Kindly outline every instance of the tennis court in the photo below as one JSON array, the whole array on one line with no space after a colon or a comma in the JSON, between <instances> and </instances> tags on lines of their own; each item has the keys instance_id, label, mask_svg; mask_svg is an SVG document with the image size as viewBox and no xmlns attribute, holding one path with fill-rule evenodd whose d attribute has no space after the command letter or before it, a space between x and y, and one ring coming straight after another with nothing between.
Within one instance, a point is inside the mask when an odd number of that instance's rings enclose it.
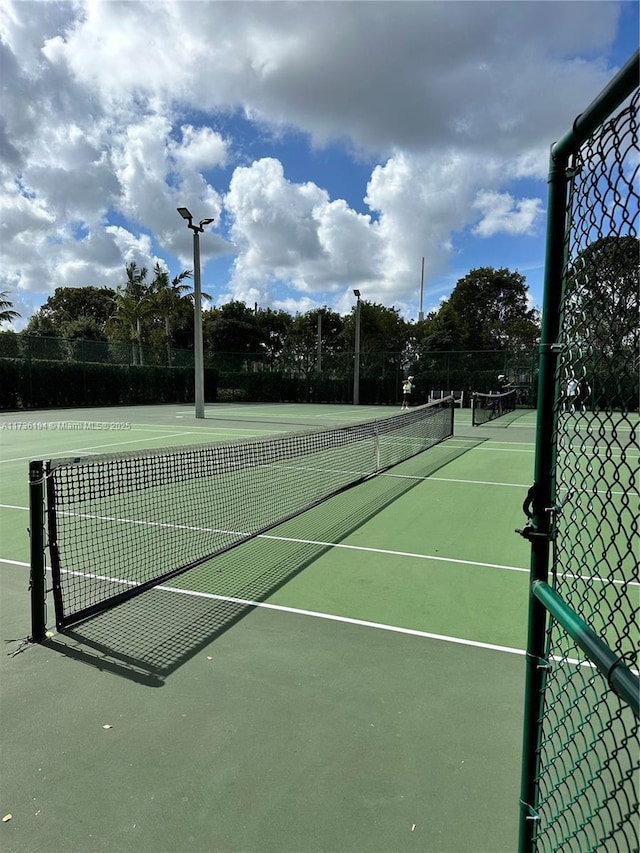
<instances>
[{"instance_id":1,"label":"tennis court","mask_svg":"<svg viewBox=\"0 0 640 853\"><path fill-rule=\"evenodd\" d=\"M38 645L20 643L29 633L28 460L202 444L344 425L382 415L378 407L216 404L208 407L204 422L180 406L0 414L2 475L0 498L3 645L1 711L3 754L0 803L3 851L406 851L497 853L516 849L530 545L513 532L523 524L522 504L532 480L536 415L523 409L473 429L469 409L455 409L455 436L261 535ZM51 602L47 625L55 625Z\"/></svg>"}]
</instances>

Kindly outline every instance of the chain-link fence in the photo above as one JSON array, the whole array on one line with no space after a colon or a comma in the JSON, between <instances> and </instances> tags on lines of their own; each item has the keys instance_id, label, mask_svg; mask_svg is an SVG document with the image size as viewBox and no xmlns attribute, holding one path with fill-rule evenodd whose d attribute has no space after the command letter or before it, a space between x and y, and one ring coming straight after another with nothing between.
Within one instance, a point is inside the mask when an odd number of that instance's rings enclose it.
<instances>
[{"instance_id":1,"label":"chain-link fence","mask_svg":"<svg viewBox=\"0 0 640 853\"><path fill-rule=\"evenodd\" d=\"M640 583L638 564L638 405L640 353L638 314L639 273L638 114L638 55L575 123L569 135L552 149L550 184L550 232L541 354L541 398L535 484L529 497L530 522L522 533L532 540L532 586L521 820L521 853L611 851L638 851L638 782L640 747L638 741L638 659Z\"/></svg>"},{"instance_id":2,"label":"chain-link fence","mask_svg":"<svg viewBox=\"0 0 640 853\"><path fill-rule=\"evenodd\" d=\"M409 374L414 376L414 402L425 402L434 395L454 393L469 407L472 393L496 391L498 374L504 373L518 390L518 405L535 406L537 375L537 351L511 352L505 350L475 351L433 351L411 356L401 352L373 352L364 350L360 352L359 401L366 404L396 405L402 398L402 383ZM218 400L250 401L271 400L347 403L354 399L354 352L320 352L310 349L300 353L284 351L276 357L264 352L204 352L205 367L216 371L218 376ZM0 393L0 406L8 405L5 398L29 400L33 396L25 389L53 369L55 365L109 365L136 368L193 368L193 350L146 346L133 342L111 342L68 339L0 332L0 373L6 386L4 395ZM9 395L10 375L19 372L25 379L15 382ZM39 397L32 404L42 404Z\"/></svg>"},{"instance_id":3,"label":"chain-link fence","mask_svg":"<svg viewBox=\"0 0 640 853\"><path fill-rule=\"evenodd\" d=\"M18 359L33 362L39 361L64 362L78 364L103 364L145 366L193 367L193 351L162 347L154 347L130 342L71 339L5 332L0 332L0 358Z\"/></svg>"}]
</instances>

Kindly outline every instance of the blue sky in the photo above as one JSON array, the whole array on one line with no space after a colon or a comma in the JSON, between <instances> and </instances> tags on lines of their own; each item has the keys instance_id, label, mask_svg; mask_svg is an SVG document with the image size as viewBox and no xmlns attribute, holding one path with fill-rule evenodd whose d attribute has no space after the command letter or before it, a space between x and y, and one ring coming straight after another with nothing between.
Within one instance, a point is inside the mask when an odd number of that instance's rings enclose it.
<instances>
[{"instance_id":1,"label":"blue sky","mask_svg":"<svg viewBox=\"0 0 640 853\"><path fill-rule=\"evenodd\" d=\"M354 286L366 299L398 308L407 319L418 317L421 259L425 258L424 312L434 309L468 271L481 266L517 268L527 279L533 305L541 305L548 149L639 46L637 2L491 2L188 2L88 0L75 3L6 2L0 11L0 28L4 89L0 122L1 205L0 284L23 317L14 326L20 329L57 286L118 285L129 260L150 267L160 261L173 274L192 265L192 238L175 209L186 205L197 219L216 218L201 238L203 287L218 305L234 298L295 313L323 305L345 314L352 309Z\"/></svg>"}]
</instances>

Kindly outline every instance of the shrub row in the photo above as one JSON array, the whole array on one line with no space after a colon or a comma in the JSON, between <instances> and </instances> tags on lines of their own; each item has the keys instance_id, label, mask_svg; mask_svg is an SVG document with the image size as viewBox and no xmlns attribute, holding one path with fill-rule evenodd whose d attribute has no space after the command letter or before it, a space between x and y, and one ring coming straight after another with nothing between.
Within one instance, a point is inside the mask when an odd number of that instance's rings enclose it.
<instances>
[{"instance_id":1,"label":"shrub row","mask_svg":"<svg viewBox=\"0 0 640 853\"><path fill-rule=\"evenodd\" d=\"M0 359L0 408L7 409L166 403L185 403L194 401L194 376L192 368L170 368L158 366L135 367L126 365L69 363L52 361L34 361L30 363L21 359ZM205 372L205 399L216 399L217 387L217 371L208 368Z\"/></svg>"}]
</instances>

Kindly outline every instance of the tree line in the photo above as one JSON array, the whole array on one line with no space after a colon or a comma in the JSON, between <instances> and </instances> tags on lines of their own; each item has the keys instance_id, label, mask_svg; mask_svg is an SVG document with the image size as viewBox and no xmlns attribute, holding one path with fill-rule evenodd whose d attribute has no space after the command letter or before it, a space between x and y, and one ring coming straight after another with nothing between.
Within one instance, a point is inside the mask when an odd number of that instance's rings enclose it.
<instances>
[{"instance_id":1,"label":"tree line","mask_svg":"<svg viewBox=\"0 0 640 853\"><path fill-rule=\"evenodd\" d=\"M361 354L365 360L368 353L400 353L406 361L419 358L422 352L464 350L507 350L514 352L530 351L539 338L539 312L529 306L526 280L519 272L485 267L473 270L458 281L449 298L419 322L404 321L398 309L366 300L361 301ZM30 319L22 334L110 342L127 342L131 345L132 363L143 364L143 347L165 347L169 364L172 349L190 349L193 345L193 295L189 283L193 271L185 270L172 279L159 264L150 272L132 262L126 266L122 284L115 289L104 287L59 287ZM325 356L353 353L355 330L355 308L345 317L325 306L293 315L285 311L248 305L235 299L222 305L203 308L203 336L205 352L259 355L265 363L274 364L285 354L305 373L305 365L317 369L318 352Z\"/></svg>"},{"instance_id":2,"label":"tree line","mask_svg":"<svg viewBox=\"0 0 640 853\"><path fill-rule=\"evenodd\" d=\"M481 267L459 279L447 300L422 320L406 322L397 309L365 300L361 301L361 353L400 353L413 360L428 352L505 350L515 354L532 350L540 338L540 318L538 310L530 306L525 276L505 268ZM111 342L129 342L134 363L141 363L143 345L170 349L190 349L193 345L193 294L190 287L191 270L184 270L172 279L158 263L151 272L132 263L126 265L122 282L116 289L101 287L57 288L20 334ZM203 308L203 332L205 352L260 355L266 362L275 362L286 350L301 362L313 360L317 353L353 353L355 332L355 310L345 317L325 306L295 315L234 300L224 305ZM588 320L582 326L589 334L589 341L600 353L607 350L609 340L621 339L625 357L637 364L638 259L640 242L634 237L602 237L582 250L568 267L565 302L568 314ZM6 292L0 292L0 324L18 317ZM572 316L566 317L564 325L571 324Z\"/></svg>"}]
</instances>

